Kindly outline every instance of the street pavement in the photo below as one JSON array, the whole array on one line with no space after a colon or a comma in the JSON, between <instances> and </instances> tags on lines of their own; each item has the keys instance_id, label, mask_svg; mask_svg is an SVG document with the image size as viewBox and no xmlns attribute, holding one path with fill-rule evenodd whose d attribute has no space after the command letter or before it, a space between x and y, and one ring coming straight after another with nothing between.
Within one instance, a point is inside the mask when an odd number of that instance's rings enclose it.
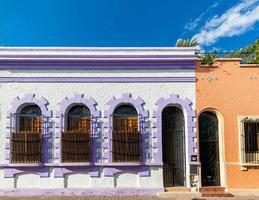
<instances>
[{"instance_id":1,"label":"street pavement","mask_svg":"<svg viewBox=\"0 0 259 200\"><path fill-rule=\"evenodd\" d=\"M160 198L156 196L40 196L20 197L11 197L5 196L7 197L2 196L1 195L0 200L259 200L259 196L255 197L256 196L246 197L237 197L217 198L176 198L172 197Z\"/></svg>"}]
</instances>

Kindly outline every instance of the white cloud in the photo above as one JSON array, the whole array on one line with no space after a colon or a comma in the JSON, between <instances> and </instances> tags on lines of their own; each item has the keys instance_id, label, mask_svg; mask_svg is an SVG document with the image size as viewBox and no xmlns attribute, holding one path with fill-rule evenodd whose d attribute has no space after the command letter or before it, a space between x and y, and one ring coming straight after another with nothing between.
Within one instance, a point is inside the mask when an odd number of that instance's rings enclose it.
<instances>
[{"instance_id":1,"label":"white cloud","mask_svg":"<svg viewBox=\"0 0 259 200\"><path fill-rule=\"evenodd\" d=\"M184 27L184 29L188 31L192 31L196 28L199 23L209 11L213 8L217 7L219 4L220 3L216 2L210 6L201 14L195 19L193 21L192 19L187 22Z\"/></svg>"},{"instance_id":2,"label":"white cloud","mask_svg":"<svg viewBox=\"0 0 259 200\"><path fill-rule=\"evenodd\" d=\"M196 38L199 41L200 45L210 45L214 43L219 39L223 37L229 37L239 35L250 30L257 21L259 21L259 0L244 0L239 3L228 10L220 16L216 15L203 26L198 34L197 34L192 38Z\"/></svg>"}]
</instances>

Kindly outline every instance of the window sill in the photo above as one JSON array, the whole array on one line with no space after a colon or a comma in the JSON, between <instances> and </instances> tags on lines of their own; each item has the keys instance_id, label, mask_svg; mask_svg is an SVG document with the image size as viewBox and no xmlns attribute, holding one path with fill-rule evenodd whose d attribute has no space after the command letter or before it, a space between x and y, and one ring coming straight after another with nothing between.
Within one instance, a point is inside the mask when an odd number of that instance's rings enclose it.
<instances>
[{"instance_id":1,"label":"window sill","mask_svg":"<svg viewBox=\"0 0 259 200\"><path fill-rule=\"evenodd\" d=\"M162 163L152 163L134 162L136 163L130 162L120 162L122 163L117 162L113 162L111 163L96 163L97 166L104 166L109 167L109 166L113 167L114 165L114 167L119 166L123 166L121 167L126 166L161 166L164 164Z\"/></svg>"},{"instance_id":2,"label":"window sill","mask_svg":"<svg viewBox=\"0 0 259 200\"><path fill-rule=\"evenodd\" d=\"M85 163L60 163L50 165L52 166L58 166L63 167L78 166L93 166L96 164L89 162Z\"/></svg>"},{"instance_id":3,"label":"window sill","mask_svg":"<svg viewBox=\"0 0 259 200\"><path fill-rule=\"evenodd\" d=\"M259 163L241 163L240 165L243 167L251 167L249 166L253 167L254 166L258 166L259 168Z\"/></svg>"},{"instance_id":4,"label":"window sill","mask_svg":"<svg viewBox=\"0 0 259 200\"><path fill-rule=\"evenodd\" d=\"M246 171L250 168L259 168L259 163L251 164L253 163L240 163L241 169L242 171Z\"/></svg>"},{"instance_id":5,"label":"window sill","mask_svg":"<svg viewBox=\"0 0 259 200\"><path fill-rule=\"evenodd\" d=\"M99 164L102 166L138 166L145 165L145 163L137 162L114 162L110 163L103 163Z\"/></svg>"},{"instance_id":6,"label":"window sill","mask_svg":"<svg viewBox=\"0 0 259 200\"><path fill-rule=\"evenodd\" d=\"M6 164L0 164L0 167L62 167L79 166L92 166L95 164L91 163L41 163L37 164L31 163L8 163Z\"/></svg>"},{"instance_id":7,"label":"window sill","mask_svg":"<svg viewBox=\"0 0 259 200\"><path fill-rule=\"evenodd\" d=\"M128 167L133 166L131 167L138 166L163 166L163 163L144 163L140 162L132 163L128 162L122 163L115 162L111 163L93 163L90 162L86 163L37 163L12 163L0 164L0 167L78 167L82 166L82 167L86 166L105 167L124 167L122 166ZM259 166L259 164L254 164L252 165L248 165L251 166ZM242 164L242 166L247 166L246 164Z\"/></svg>"},{"instance_id":8,"label":"window sill","mask_svg":"<svg viewBox=\"0 0 259 200\"><path fill-rule=\"evenodd\" d=\"M6 164L1 164L0 166L5 167L42 167L47 166L43 163L8 163Z\"/></svg>"}]
</instances>

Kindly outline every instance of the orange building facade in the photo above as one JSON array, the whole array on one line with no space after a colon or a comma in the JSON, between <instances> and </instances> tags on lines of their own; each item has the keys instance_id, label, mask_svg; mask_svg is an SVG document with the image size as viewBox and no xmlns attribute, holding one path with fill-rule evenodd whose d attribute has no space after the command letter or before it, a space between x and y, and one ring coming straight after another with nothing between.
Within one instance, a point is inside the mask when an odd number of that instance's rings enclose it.
<instances>
[{"instance_id":1,"label":"orange building facade","mask_svg":"<svg viewBox=\"0 0 259 200\"><path fill-rule=\"evenodd\" d=\"M212 66L202 66L198 61L196 72L197 81L196 88L196 102L198 129L199 151L199 157L201 164L201 171L200 186L223 186L230 192L234 194L248 193L250 194L255 193L259 194L259 65L246 65L240 64L240 60L236 59L217 59Z\"/></svg>"}]
</instances>

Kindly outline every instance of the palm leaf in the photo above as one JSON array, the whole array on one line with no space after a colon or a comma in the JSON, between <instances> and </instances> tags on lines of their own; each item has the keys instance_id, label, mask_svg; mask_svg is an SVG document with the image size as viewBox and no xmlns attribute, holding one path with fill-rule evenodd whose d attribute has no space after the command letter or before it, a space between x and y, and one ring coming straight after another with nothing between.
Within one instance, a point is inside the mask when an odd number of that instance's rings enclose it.
<instances>
[{"instance_id":1,"label":"palm leaf","mask_svg":"<svg viewBox=\"0 0 259 200\"><path fill-rule=\"evenodd\" d=\"M193 38L189 39L178 39L176 43L176 46L179 47L194 47L198 45L198 43L197 39Z\"/></svg>"}]
</instances>

